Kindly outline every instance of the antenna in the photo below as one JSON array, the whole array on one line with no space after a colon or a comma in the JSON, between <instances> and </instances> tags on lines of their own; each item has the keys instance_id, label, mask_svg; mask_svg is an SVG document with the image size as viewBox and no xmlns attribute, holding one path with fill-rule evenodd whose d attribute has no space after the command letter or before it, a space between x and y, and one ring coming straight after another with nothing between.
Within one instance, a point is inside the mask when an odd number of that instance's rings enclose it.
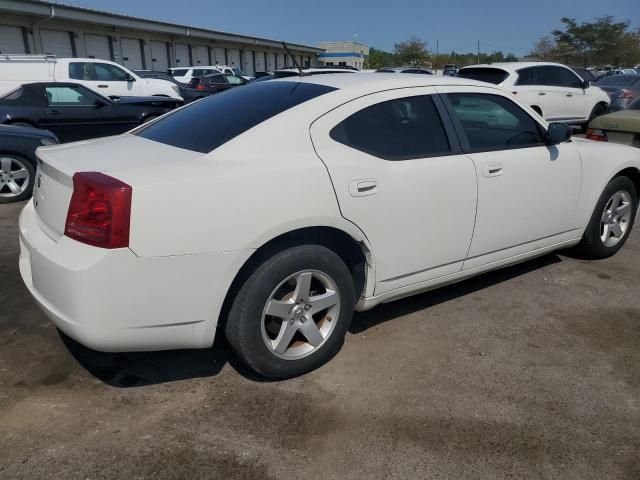
<instances>
[{"instance_id":1,"label":"antenna","mask_svg":"<svg viewBox=\"0 0 640 480\"><path fill-rule=\"evenodd\" d=\"M298 69L299 73L300 77L301 76L305 75L295 58L291 53L288 48L288 47L284 41L281 42L287 54L292 60L294 64L294 66Z\"/></svg>"}]
</instances>

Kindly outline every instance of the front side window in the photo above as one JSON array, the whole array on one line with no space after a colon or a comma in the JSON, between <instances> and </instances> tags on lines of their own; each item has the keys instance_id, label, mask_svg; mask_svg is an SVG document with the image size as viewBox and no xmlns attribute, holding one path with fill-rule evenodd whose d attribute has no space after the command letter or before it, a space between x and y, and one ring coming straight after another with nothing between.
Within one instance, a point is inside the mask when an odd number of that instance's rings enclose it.
<instances>
[{"instance_id":1,"label":"front side window","mask_svg":"<svg viewBox=\"0 0 640 480\"><path fill-rule=\"evenodd\" d=\"M535 67L535 85L555 86L577 88L581 88L581 81L577 75L565 68L553 66L547 66L543 67Z\"/></svg>"},{"instance_id":2,"label":"front side window","mask_svg":"<svg viewBox=\"0 0 640 480\"><path fill-rule=\"evenodd\" d=\"M45 87L46 97L50 106L91 106L95 105L97 97L85 89L69 87L50 86L52 87Z\"/></svg>"},{"instance_id":3,"label":"front side window","mask_svg":"<svg viewBox=\"0 0 640 480\"><path fill-rule=\"evenodd\" d=\"M497 95L477 93L451 93L446 95L452 107L454 117L460 124L465 135L470 151L487 151L536 146L544 144L541 128L534 119L512 101L504 97Z\"/></svg>"},{"instance_id":4,"label":"front side window","mask_svg":"<svg viewBox=\"0 0 640 480\"><path fill-rule=\"evenodd\" d=\"M365 108L353 114L333 128L330 133L332 139L345 145L377 157L389 160L400 160L445 155L451 152L450 146L438 112L430 96L414 96L382 102Z\"/></svg>"},{"instance_id":5,"label":"front side window","mask_svg":"<svg viewBox=\"0 0 640 480\"><path fill-rule=\"evenodd\" d=\"M242 88L232 88L174 111L136 131L136 135L146 139L183 149L204 153L208 153L257 125L289 109L337 89L332 87L316 84L285 81L277 82L261 82L248 85ZM224 121L202 122L202 118L217 118L222 110L224 113Z\"/></svg>"},{"instance_id":6,"label":"front side window","mask_svg":"<svg viewBox=\"0 0 640 480\"><path fill-rule=\"evenodd\" d=\"M93 62L71 62L69 65L69 77L72 79L88 81L127 81L129 75L122 69L113 65Z\"/></svg>"},{"instance_id":7,"label":"front side window","mask_svg":"<svg viewBox=\"0 0 640 480\"><path fill-rule=\"evenodd\" d=\"M187 75L188 71L187 69L174 69L170 70L171 75L175 77L182 77Z\"/></svg>"}]
</instances>

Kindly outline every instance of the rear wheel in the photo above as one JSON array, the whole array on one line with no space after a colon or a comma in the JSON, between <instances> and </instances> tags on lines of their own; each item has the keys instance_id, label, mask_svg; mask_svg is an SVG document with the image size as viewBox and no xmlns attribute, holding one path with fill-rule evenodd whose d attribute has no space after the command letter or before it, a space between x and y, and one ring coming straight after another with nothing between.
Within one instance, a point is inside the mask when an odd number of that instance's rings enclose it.
<instances>
[{"instance_id":1,"label":"rear wheel","mask_svg":"<svg viewBox=\"0 0 640 480\"><path fill-rule=\"evenodd\" d=\"M31 195L35 179L35 170L31 162L18 155L0 154L0 204L21 201L26 199Z\"/></svg>"},{"instance_id":2,"label":"rear wheel","mask_svg":"<svg viewBox=\"0 0 640 480\"><path fill-rule=\"evenodd\" d=\"M585 133L588 128L588 126L591 122L591 121L600 116L604 115L606 112L606 106L602 104L597 104L593 109L586 124L583 125L582 129L582 133Z\"/></svg>"},{"instance_id":3,"label":"rear wheel","mask_svg":"<svg viewBox=\"0 0 640 480\"><path fill-rule=\"evenodd\" d=\"M273 256L257 268L241 287L231 307L225 330L226 337L241 360L261 375L272 378L288 378L300 375L315 369L327 362L339 351L352 317L355 295L352 277L347 267L340 257L325 247L313 245L305 245L288 249Z\"/></svg>"},{"instance_id":4,"label":"rear wheel","mask_svg":"<svg viewBox=\"0 0 640 480\"><path fill-rule=\"evenodd\" d=\"M626 241L633 226L638 206L637 193L633 182L628 177L616 177L607 185L596 206L581 242L577 247L578 251L583 256L590 259L600 259L610 257L620 250Z\"/></svg>"}]
</instances>

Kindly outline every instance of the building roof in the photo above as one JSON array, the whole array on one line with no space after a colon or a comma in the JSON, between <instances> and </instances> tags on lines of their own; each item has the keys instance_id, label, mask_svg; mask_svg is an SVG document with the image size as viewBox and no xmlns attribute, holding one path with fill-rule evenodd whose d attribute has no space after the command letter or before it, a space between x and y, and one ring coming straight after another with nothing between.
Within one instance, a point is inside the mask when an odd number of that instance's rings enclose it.
<instances>
[{"instance_id":1,"label":"building roof","mask_svg":"<svg viewBox=\"0 0 640 480\"><path fill-rule=\"evenodd\" d=\"M0 12L26 15L45 18L49 17L67 21L76 21L113 27L142 30L176 35L176 37L191 37L208 40L232 42L249 46L282 48L281 41L227 32L156 20L137 17L49 1L33 0L0 0ZM296 52L321 53L324 49L307 45L287 42L287 46Z\"/></svg>"}]
</instances>

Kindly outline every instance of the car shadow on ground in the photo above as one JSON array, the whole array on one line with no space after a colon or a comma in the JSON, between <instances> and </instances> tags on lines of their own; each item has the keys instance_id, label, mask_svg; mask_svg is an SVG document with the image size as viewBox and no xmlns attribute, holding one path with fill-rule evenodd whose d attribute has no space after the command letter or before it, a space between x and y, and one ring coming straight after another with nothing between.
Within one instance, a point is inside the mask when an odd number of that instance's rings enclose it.
<instances>
[{"instance_id":1,"label":"car shadow on ground","mask_svg":"<svg viewBox=\"0 0 640 480\"><path fill-rule=\"evenodd\" d=\"M241 375L250 380L258 382L270 381L254 373L237 360L223 335L217 334L213 348L196 350L179 350L151 352L113 353L97 352L81 345L61 332L61 339L74 358L91 374L106 384L114 387L125 388L158 384L188 379L212 377L217 376L227 363ZM358 334L383 323L469 294L514 278L561 261L555 253L513 266L487 273L471 279L422 294L379 306L370 311L356 314L349 330L350 334Z\"/></svg>"}]
</instances>

